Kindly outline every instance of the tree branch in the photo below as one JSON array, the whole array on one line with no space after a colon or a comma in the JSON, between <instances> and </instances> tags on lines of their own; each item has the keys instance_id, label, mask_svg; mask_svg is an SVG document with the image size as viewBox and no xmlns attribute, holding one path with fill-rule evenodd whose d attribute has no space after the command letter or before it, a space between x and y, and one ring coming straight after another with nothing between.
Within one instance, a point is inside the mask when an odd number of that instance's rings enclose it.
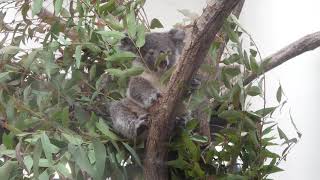
<instances>
[{"instance_id":1,"label":"tree branch","mask_svg":"<svg viewBox=\"0 0 320 180\"><path fill-rule=\"evenodd\" d=\"M280 50L274 54L268 57L261 63L264 67L263 68L263 72L267 72L272 69L293 58L305 52L316 49L320 46L320 31L318 31L318 32L304 36L304 37L296 41L291 44ZM260 76L262 74L258 74L252 73L244 80L244 85L248 84Z\"/></svg>"},{"instance_id":2,"label":"tree branch","mask_svg":"<svg viewBox=\"0 0 320 180\"><path fill-rule=\"evenodd\" d=\"M188 39L176 69L171 78L168 86L168 90L158 104L150 110L151 118L152 120L146 147L146 155L144 167L144 171L145 179L149 180L154 179L168 179L168 170L165 162L167 158L167 154L168 150L167 145L172 129L168 128L174 124L174 110L176 105L181 102L182 97L186 89L185 87L204 60L207 54L211 44L222 25L224 20L231 12L240 0L221 0L209 5L205 8L202 15L194 22L190 38Z\"/></svg>"}]
</instances>

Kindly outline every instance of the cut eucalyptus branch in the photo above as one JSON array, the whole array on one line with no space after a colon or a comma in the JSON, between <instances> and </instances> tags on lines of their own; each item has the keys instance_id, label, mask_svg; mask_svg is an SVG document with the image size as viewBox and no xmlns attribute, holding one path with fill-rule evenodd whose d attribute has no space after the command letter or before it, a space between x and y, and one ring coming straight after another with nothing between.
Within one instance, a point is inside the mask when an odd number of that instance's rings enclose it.
<instances>
[{"instance_id":1,"label":"cut eucalyptus branch","mask_svg":"<svg viewBox=\"0 0 320 180\"><path fill-rule=\"evenodd\" d=\"M175 114L174 109L180 103L182 98L185 93L187 84L203 62L216 35L222 26L223 22L240 0L220 0L207 6L204 10L202 15L194 22L192 27L191 36L188 38L176 69L171 78L168 85L168 89L160 100L160 102L150 109L151 118L152 120L146 147L146 155L144 167L144 171L145 179L168 179L168 169L165 162L167 158L169 138L172 132L171 128L174 123L175 118L173 118Z\"/></svg>"},{"instance_id":2,"label":"cut eucalyptus branch","mask_svg":"<svg viewBox=\"0 0 320 180\"><path fill-rule=\"evenodd\" d=\"M263 60L260 66L262 66L262 72L264 73L269 71L287 61L305 52L313 50L319 47L320 45L320 31L317 32L312 34L307 35L287 46ZM250 73L244 82L244 85L247 85L254 80L260 76L262 74Z\"/></svg>"}]
</instances>

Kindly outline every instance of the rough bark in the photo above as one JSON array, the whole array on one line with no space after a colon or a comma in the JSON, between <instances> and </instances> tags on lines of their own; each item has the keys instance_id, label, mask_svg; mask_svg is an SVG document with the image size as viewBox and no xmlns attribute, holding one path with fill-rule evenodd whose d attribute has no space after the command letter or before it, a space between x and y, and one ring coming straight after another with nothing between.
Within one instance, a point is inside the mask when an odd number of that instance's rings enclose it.
<instances>
[{"instance_id":1,"label":"rough bark","mask_svg":"<svg viewBox=\"0 0 320 180\"><path fill-rule=\"evenodd\" d=\"M207 54L211 44L222 25L225 18L230 14L232 10L241 0L220 0L213 4L208 5L204 10L202 15L194 22L192 30L191 37L188 39L176 69L169 82L168 89L164 96L160 100L159 104L153 107L150 112L152 121L146 147L146 157L144 163L144 171L145 179L150 180L163 180L168 179L168 170L165 161L166 163L168 149L167 145L171 132L170 128L174 123L174 107L181 102L182 97L186 88L184 88L190 80L192 76L197 70L204 60Z\"/></svg>"},{"instance_id":2,"label":"rough bark","mask_svg":"<svg viewBox=\"0 0 320 180\"><path fill-rule=\"evenodd\" d=\"M293 58L307 51L311 51L320 46L320 31L317 32L312 34L307 35L296 41L287 46L270 56L266 58L265 59L261 64L262 66L263 64L263 73L267 72L272 69ZM261 75L262 74L256 74L252 73L244 80L244 85L247 85Z\"/></svg>"}]
</instances>

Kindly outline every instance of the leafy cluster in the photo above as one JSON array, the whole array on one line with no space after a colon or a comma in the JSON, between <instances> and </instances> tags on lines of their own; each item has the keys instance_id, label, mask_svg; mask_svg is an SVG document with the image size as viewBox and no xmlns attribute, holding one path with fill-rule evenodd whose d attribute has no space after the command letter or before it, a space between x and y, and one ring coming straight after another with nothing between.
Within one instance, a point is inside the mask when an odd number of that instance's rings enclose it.
<instances>
[{"instance_id":1,"label":"leafy cluster","mask_svg":"<svg viewBox=\"0 0 320 180\"><path fill-rule=\"evenodd\" d=\"M145 33L154 28L162 28L161 23L155 18L149 23L143 8L144 0L127 1L113 0L59 0L45 1L41 0L25 1L0 1L0 103L1 139L0 154L1 158L0 179L51 179L55 176L61 179L105 179L109 176L113 179L128 179L142 170L141 156L144 146L143 142L131 142L119 136L113 131L107 109L108 103L124 97L129 77L142 73L143 69L132 67L131 63L137 55L119 50L119 41L127 35L135 45L138 51L145 43ZM214 134L214 141L208 145L207 138L198 135L196 130L197 122L192 120L171 142L171 150L175 157L169 163L172 177L191 179L214 175L220 177L261 179L273 172L278 171L277 164L287 153L296 140L287 138L280 128L278 133L288 146L282 156L278 155L267 150L275 137L268 136L277 124L265 118L277 108L266 108L253 112L246 108L248 96L263 96L263 80L256 85L251 84L247 86L242 84L247 72L263 73L263 67L256 62L257 51L250 48L250 53L243 50L239 34L241 29L233 17L226 23L224 28L233 43L228 55L220 61L215 58L220 42L214 42L210 52L214 65L203 65L202 70L213 76L217 75L215 65L224 64L221 73L221 78L208 80L191 98L190 110L205 98L210 98L214 103L207 106L208 112L213 118L218 117L228 121L224 129ZM281 102L282 91L280 87L276 98ZM268 165L266 159L271 159ZM224 92L222 86L227 88Z\"/></svg>"},{"instance_id":2,"label":"leafy cluster","mask_svg":"<svg viewBox=\"0 0 320 180\"><path fill-rule=\"evenodd\" d=\"M258 110L252 110L250 100L253 97L261 98L265 102L264 88L265 89L263 70L263 68L269 60L264 60L263 63L258 63L257 59L261 58L260 54L254 42L251 37L240 25L232 14L225 23L222 30L231 41L226 47L226 53L220 60L217 54L219 47L225 45L218 41L213 42L209 54L212 63L202 65L200 72L209 74L210 78L202 84L201 88L193 94L190 100L190 108L194 109L200 106L206 99L210 99L210 103L206 108L210 120L212 137L209 145L207 137L202 136L197 133L198 124L196 120L189 122L186 128L181 130L178 136L171 141L171 149L175 154L176 158L170 161L172 179L193 179L202 178L210 176L219 179L266 179L270 174L282 171L278 166L280 162L285 158L292 147L297 143L298 139L296 138L289 139L277 124L272 115L277 109L279 112L288 101L282 99L283 93L281 86L279 86L276 97L278 101L279 105L274 107L264 107ZM281 155L270 151L270 147L281 145L275 143L276 138L280 138L285 146ZM253 73L263 76L256 81L245 84L248 76ZM248 37L250 43L248 50L244 49L243 41ZM299 139L302 135L296 128L295 124L291 121L296 130ZM275 127L279 136L275 135ZM215 68L219 65L219 69Z\"/></svg>"}]
</instances>

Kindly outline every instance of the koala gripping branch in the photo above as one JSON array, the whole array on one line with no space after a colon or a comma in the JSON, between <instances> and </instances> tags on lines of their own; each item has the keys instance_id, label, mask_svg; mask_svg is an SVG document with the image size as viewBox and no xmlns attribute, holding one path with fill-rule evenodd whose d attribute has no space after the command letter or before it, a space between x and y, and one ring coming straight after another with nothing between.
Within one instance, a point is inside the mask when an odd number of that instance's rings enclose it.
<instances>
[{"instance_id":1,"label":"koala gripping branch","mask_svg":"<svg viewBox=\"0 0 320 180\"><path fill-rule=\"evenodd\" d=\"M174 116L174 110L177 104L181 102L181 98L184 93L187 82L189 82L192 76L198 69L203 62L205 57L207 54L211 44L222 25L225 18L230 14L232 10L241 0L217 0L210 3L207 6L200 17L194 22L191 34L188 38L176 69L172 76L168 85L168 89L164 96L160 100L159 104L153 107L150 111L152 121L146 147L146 156L144 162L144 175L146 180L164 180L168 179L168 169L166 164L168 149L168 141L171 133L175 118L170 118Z\"/></svg>"}]
</instances>

